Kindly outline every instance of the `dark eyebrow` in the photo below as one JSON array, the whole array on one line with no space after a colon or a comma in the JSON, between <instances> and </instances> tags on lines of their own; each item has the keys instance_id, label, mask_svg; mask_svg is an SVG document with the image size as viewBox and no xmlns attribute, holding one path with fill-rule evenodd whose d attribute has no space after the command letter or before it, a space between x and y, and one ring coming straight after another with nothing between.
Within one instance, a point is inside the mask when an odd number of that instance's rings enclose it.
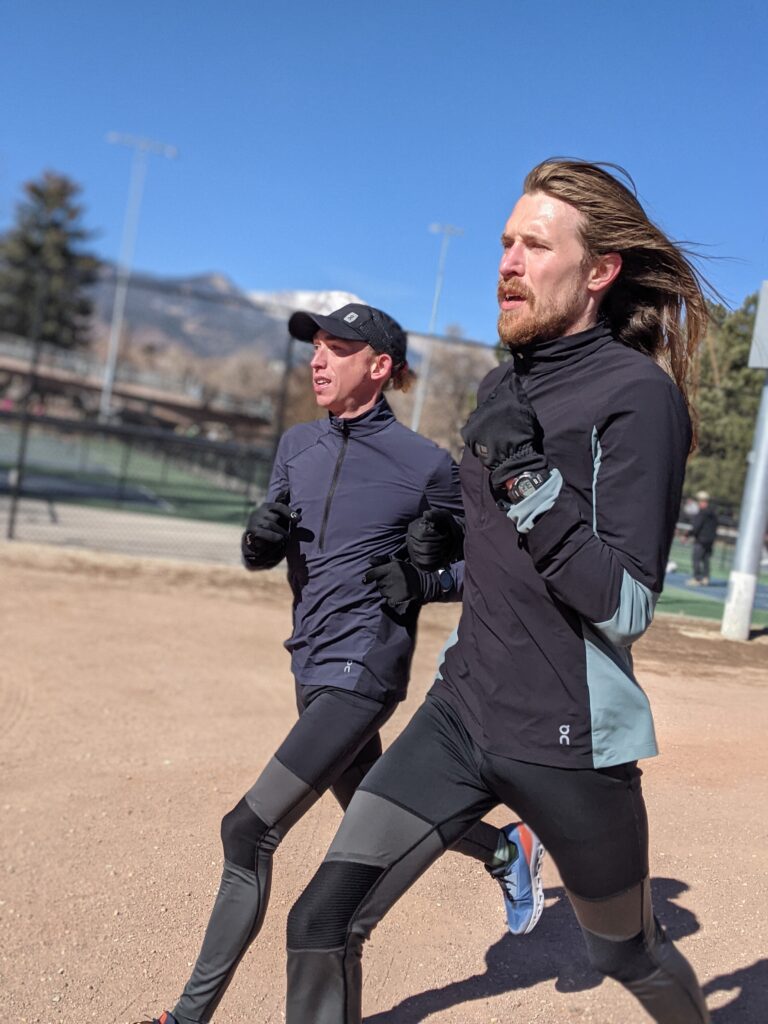
<instances>
[{"instance_id":1,"label":"dark eyebrow","mask_svg":"<svg viewBox=\"0 0 768 1024\"><path fill-rule=\"evenodd\" d=\"M520 235L521 240L527 243L534 242L549 246L550 244L543 236L530 232L525 232ZM506 233L503 233L501 237L501 245L513 244L514 238Z\"/></svg>"}]
</instances>

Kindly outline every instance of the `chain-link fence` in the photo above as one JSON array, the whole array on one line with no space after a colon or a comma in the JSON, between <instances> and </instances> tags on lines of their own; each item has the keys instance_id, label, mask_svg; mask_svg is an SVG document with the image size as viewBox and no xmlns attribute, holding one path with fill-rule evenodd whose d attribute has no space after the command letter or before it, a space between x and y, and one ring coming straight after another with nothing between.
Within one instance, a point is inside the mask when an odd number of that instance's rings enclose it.
<instances>
[{"instance_id":1,"label":"chain-link fence","mask_svg":"<svg viewBox=\"0 0 768 1024\"><path fill-rule=\"evenodd\" d=\"M5 512L6 536L13 540L81 546L88 548L236 563L239 536L250 506L264 495L271 461L271 448L179 436L148 428L107 425L43 416L24 417L8 412L0 413L0 507ZM18 461L24 428L27 432L25 458Z\"/></svg>"}]
</instances>

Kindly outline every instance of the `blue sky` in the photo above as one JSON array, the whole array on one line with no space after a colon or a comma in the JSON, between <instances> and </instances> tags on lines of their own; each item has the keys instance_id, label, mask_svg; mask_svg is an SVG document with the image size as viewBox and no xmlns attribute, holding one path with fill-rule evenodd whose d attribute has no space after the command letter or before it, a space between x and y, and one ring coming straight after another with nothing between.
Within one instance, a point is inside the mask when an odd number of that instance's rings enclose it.
<instances>
[{"instance_id":1,"label":"blue sky","mask_svg":"<svg viewBox=\"0 0 768 1024\"><path fill-rule=\"evenodd\" d=\"M111 129L177 145L178 160L150 159L133 264L138 268L168 275L221 271L243 289L345 289L385 308L411 330L427 329L441 240L427 228L432 221L458 225L465 234L451 240L436 330L459 323L468 337L495 340L495 285L500 233L528 168L550 154L616 161L631 171L648 212L674 237L697 241L713 258L705 272L735 306L768 275L768 9L763 2L697 0L649 1L413 0L263 3L259 0L138 0L120 5L88 0L0 0L4 44L0 72L0 229L10 224L23 182L49 168L69 174L83 186L88 224L99 232L93 246L102 256L117 258L128 191L131 152L104 140Z\"/></svg>"}]
</instances>

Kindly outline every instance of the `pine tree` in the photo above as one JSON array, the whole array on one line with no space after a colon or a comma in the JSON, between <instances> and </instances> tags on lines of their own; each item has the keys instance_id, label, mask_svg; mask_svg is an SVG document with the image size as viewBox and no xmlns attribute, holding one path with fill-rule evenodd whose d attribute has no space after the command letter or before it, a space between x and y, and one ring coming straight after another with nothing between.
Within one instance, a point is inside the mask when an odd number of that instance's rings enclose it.
<instances>
[{"instance_id":1,"label":"pine tree","mask_svg":"<svg viewBox=\"0 0 768 1024\"><path fill-rule=\"evenodd\" d=\"M48 171L39 180L27 182L24 187L25 198L17 207L15 224L0 240L0 330L27 338L31 334L35 303L44 297L44 306L41 324L41 341L63 348L72 349L88 344L88 328L92 307L84 289L96 279L97 259L82 248L92 234L82 226L83 207L77 202L81 188L64 175Z\"/></svg>"},{"instance_id":2,"label":"pine tree","mask_svg":"<svg viewBox=\"0 0 768 1024\"><path fill-rule=\"evenodd\" d=\"M729 312L722 306L713 306L711 330L701 351L701 370L699 391L696 404L699 418L699 447L690 460L686 477L686 493L690 495L701 489L707 490L723 509L740 505L747 469L747 457L751 449L765 371L748 368L748 361L755 321L757 296L753 295L746 298L740 309Z\"/></svg>"}]
</instances>

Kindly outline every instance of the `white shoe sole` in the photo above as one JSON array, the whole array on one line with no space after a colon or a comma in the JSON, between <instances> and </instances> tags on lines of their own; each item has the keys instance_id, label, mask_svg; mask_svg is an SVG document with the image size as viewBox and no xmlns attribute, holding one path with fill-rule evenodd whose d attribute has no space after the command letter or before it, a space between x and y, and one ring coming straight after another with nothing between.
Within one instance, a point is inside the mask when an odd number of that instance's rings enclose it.
<instances>
[{"instance_id":1,"label":"white shoe sole","mask_svg":"<svg viewBox=\"0 0 768 1024\"><path fill-rule=\"evenodd\" d=\"M534 847L533 868L531 872L534 907L533 913L530 921L527 927L521 934L529 934L536 926L541 916L544 906L544 897L543 886L540 873L543 860L546 851L542 844L536 838L536 846Z\"/></svg>"}]
</instances>

